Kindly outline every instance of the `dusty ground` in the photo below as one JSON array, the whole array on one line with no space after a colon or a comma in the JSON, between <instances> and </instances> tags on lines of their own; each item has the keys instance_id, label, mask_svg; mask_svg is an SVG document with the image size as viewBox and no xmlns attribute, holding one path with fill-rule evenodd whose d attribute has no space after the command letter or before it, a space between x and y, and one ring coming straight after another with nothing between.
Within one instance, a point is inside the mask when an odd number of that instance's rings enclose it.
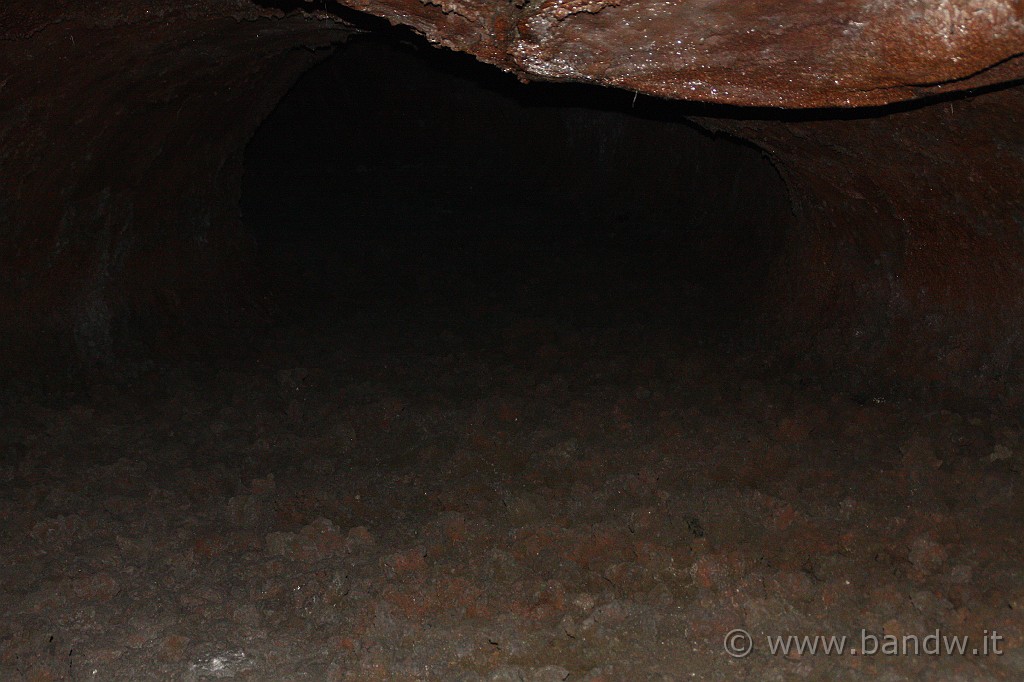
<instances>
[{"instance_id":1,"label":"dusty ground","mask_svg":"<svg viewBox=\"0 0 1024 682\"><path fill-rule=\"evenodd\" d=\"M952 411L887 395L845 393L775 369L755 346L708 329L699 291L608 258L578 263L547 257L531 268L517 266L438 270L429 258L396 268L351 272L351 280L283 316L276 327L230 360L158 363L123 384L104 382L57 394L8 387L0 425L0 577L0 679L6 680L592 680L1016 680L1024 678L1023 446L1020 421L982 409ZM966 655L861 655L862 644L936 633L971 637ZM766 636L849 636L846 654L771 654ZM726 654L722 639L736 627L750 632L755 650L743 659ZM308 279L330 280L330 263L303 266ZM1004 653L970 655L987 644Z\"/></svg>"}]
</instances>

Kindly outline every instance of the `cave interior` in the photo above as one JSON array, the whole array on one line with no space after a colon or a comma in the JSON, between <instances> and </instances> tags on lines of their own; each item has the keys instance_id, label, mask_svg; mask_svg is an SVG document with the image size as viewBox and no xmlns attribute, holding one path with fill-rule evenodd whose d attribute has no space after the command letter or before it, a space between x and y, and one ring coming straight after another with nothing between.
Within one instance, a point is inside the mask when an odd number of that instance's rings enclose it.
<instances>
[{"instance_id":1,"label":"cave interior","mask_svg":"<svg viewBox=\"0 0 1024 682\"><path fill-rule=\"evenodd\" d=\"M0 26L0 250L0 541L8 548L0 569L0 679L651 680L789 679L994 680L1024 676L1024 424L1024 12L1017 3L952 0L953 24L923 5L846 0L827 10L788 0L770 18L746 0L732 6L630 2L461 3L189 0L38 5L12 0ZM842 636L839 656L776 651L773 637ZM928 651L930 635L963 639L972 655Z\"/></svg>"}]
</instances>

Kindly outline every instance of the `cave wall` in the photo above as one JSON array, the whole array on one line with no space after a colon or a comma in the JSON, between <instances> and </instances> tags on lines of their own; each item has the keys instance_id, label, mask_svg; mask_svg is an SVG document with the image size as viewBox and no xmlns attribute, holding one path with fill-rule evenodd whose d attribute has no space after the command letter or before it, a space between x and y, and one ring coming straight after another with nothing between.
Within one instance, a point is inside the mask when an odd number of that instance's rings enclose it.
<instances>
[{"instance_id":1,"label":"cave wall","mask_svg":"<svg viewBox=\"0 0 1024 682\"><path fill-rule=\"evenodd\" d=\"M223 323L253 302L239 296L249 272L247 240L238 219L242 151L248 138L297 76L330 52L322 48L352 32L333 20L312 21L306 17L279 18L242 3L226 8L215 3L167 3L158 9L139 3L10 3L3 11L0 99L0 305L2 364L12 366L54 353L96 364L110 358L120 328L168 329L190 317L205 324ZM159 334L138 334L136 338L159 339Z\"/></svg>"},{"instance_id":2,"label":"cave wall","mask_svg":"<svg viewBox=\"0 0 1024 682\"><path fill-rule=\"evenodd\" d=\"M798 220L774 268L763 314L791 356L810 354L807 365L832 366L861 382L865 388L909 383L1015 401L1024 363L1024 89L1018 86L982 94L904 107L902 111L850 112L840 118L784 122L701 120L702 124L750 139L769 152L789 186Z\"/></svg>"},{"instance_id":3,"label":"cave wall","mask_svg":"<svg viewBox=\"0 0 1024 682\"><path fill-rule=\"evenodd\" d=\"M839 367L860 367L863 376L890 376L1002 396L1022 367L1021 239L1021 87L996 88L1024 77L1024 3L1020 0L838 0L827 5L794 0L773 3L769 12L755 0L667 5L653 0L549 0L510 4L483 0L352 0L345 5L413 28L433 42L467 52L527 80L580 81L676 99L791 109L911 103L860 115L822 109L798 117L766 111L709 110L700 124L751 140L769 153L788 184L799 223L791 230L766 294L764 315L795 354L829 358ZM334 4L196 0L85 2L9 0L0 10L0 322L5 364L19 348L33 353L48 345L93 361L110 355L119 324L165 328L168 320L215 319L237 306L248 250L236 219L241 152L251 133L299 73L324 56L320 48L349 36L353 29Z\"/></svg>"}]
</instances>

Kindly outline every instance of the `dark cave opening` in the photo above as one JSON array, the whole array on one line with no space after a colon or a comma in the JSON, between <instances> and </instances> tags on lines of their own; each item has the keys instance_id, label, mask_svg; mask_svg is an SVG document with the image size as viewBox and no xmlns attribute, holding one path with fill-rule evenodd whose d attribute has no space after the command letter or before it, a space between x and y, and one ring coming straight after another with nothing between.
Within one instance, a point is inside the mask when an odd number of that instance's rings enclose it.
<instances>
[{"instance_id":1,"label":"dark cave opening","mask_svg":"<svg viewBox=\"0 0 1024 682\"><path fill-rule=\"evenodd\" d=\"M683 106L621 91L570 85L525 84L471 57L384 35L354 39L302 77L258 131L247 148L242 200L243 220L255 236L260 254L278 295L290 291L289 312L333 301L367 304L398 301L439 306L487 304L525 308L534 314L560 314L597 324L632 315L680 317L698 311L718 324L747 315L754 304L792 215L785 186L767 158L753 146L699 129L682 116Z\"/></svg>"}]
</instances>

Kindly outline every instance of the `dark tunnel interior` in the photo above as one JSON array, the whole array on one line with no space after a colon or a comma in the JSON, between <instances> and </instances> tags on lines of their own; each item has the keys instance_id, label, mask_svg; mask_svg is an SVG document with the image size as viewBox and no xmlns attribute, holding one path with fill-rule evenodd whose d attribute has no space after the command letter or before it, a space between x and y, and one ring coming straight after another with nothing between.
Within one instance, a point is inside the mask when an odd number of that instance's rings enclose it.
<instances>
[{"instance_id":1,"label":"dark tunnel interior","mask_svg":"<svg viewBox=\"0 0 1024 682\"><path fill-rule=\"evenodd\" d=\"M570 326L662 316L682 334L700 318L703 334L733 326L752 307L792 215L785 187L769 160L756 148L731 137L704 132L683 117L681 106L629 93L582 86L526 85L467 56L384 35L353 40L302 77L258 130L247 148L241 204L244 224L252 231L269 275L281 292L304 288L291 312L315 302L368 305L427 305L468 327L480 305L516 308L529 314L562 317Z\"/></svg>"},{"instance_id":2,"label":"dark tunnel interior","mask_svg":"<svg viewBox=\"0 0 1024 682\"><path fill-rule=\"evenodd\" d=\"M941 48L888 43L867 22L841 21L808 2L757 3L525 2L373 0L362 14L329 2L167 0L182 12L119 2L82 4L126 8L97 20L49 21L48 6L11 1L36 23L16 39L9 79L0 71L0 681L150 680L560 682L791 680L947 682L1024 679L1024 297L1024 87L1018 82L954 91L914 70L894 85L872 49L910 62ZM865 32L870 47L841 79L822 60ZM933 14L897 26L902 40Z\"/></svg>"}]
</instances>

